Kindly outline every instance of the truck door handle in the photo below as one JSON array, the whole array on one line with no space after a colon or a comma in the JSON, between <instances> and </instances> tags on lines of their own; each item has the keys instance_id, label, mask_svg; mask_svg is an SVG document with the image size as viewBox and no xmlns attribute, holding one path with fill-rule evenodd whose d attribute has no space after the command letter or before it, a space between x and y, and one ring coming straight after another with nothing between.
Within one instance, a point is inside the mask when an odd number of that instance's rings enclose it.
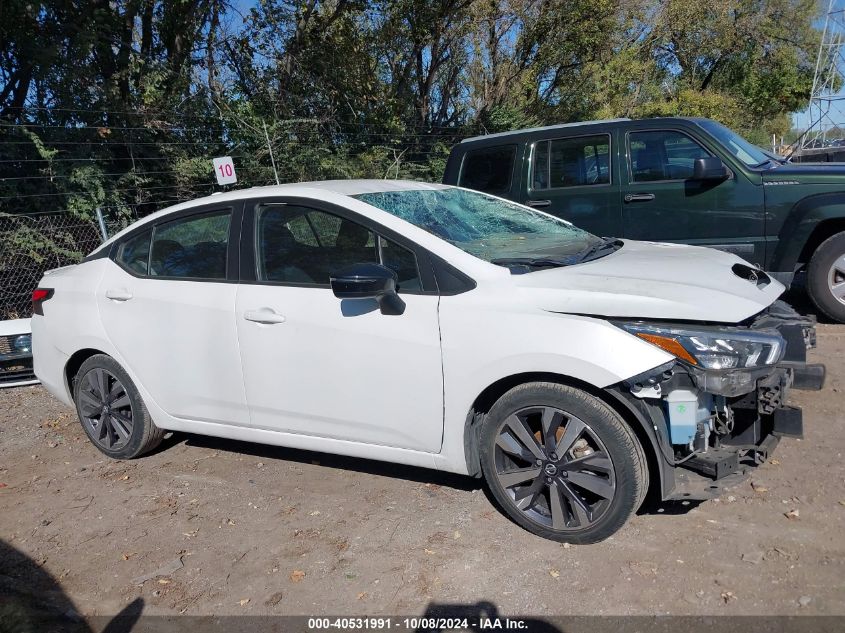
<instances>
[{"instance_id":1,"label":"truck door handle","mask_svg":"<svg viewBox=\"0 0 845 633\"><path fill-rule=\"evenodd\" d=\"M120 288L118 289L110 289L106 291L105 295L108 299L119 302L124 302L129 300L133 298L133 294L124 288Z\"/></svg>"},{"instance_id":2,"label":"truck door handle","mask_svg":"<svg viewBox=\"0 0 845 633\"><path fill-rule=\"evenodd\" d=\"M640 202L651 201L655 199L655 195L651 193L647 193L629 194L631 193L624 195L624 202L628 203L635 202Z\"/></svg>"},{"instance_id":3,"label":"truck door handle","mask_svg":"<svg viewBox=\"0 0 845 633\"><path fill-rule=\"evenodd\" d=\"M526 206L537 207L545 207L551 205L551 200L530 200L526 202Z\"/></svg>"},{"instance_id":4,"label":"truck door handle","mask_svg":"<svg viewBox=\"0 0 845 633\"><path fill-rule=\"evenodd\" d=\"M277 324L285 322L286 318L282 315L269 308L262 308L258 309L245 311L244 316L245 320L251 321L262 324Z\"/></svg>"}]
</instances>

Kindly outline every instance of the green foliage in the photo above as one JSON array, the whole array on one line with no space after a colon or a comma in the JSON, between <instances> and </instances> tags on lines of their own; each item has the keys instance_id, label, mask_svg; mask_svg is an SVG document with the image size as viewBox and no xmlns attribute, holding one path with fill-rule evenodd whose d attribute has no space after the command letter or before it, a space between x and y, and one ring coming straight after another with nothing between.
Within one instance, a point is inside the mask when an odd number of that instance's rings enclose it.
<instances>
[{"instance_id":1,"label":"green foliage","mask_svg":"<svg viewBox=\"0 0 845 633\"><path fill-rule=\"evenodd\" d=\"M0 211L16 213L62 209L89 220L100 206L118 225L168 204L214 192L212 156L233 155L241 186L323 178L399 177L440 180L450 146L467 135L590 118L684 115L712 117L762 143L789 130L789 115L807 102L819 40L816 0L529 0L303 0L256 0L239 21L229 19L233 6L224 0L119 0L107 3L8 0L0 8Z\"/></svg>"}]
</instances>

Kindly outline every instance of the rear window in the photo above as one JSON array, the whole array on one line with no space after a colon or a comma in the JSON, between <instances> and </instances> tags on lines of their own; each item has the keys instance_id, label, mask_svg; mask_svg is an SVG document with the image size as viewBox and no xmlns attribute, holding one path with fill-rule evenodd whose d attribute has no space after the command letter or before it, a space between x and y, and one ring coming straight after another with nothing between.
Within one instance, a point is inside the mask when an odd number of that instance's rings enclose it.
<instances>
[{"instance_id":1,"label":"rear window","mask_svg":"<svg viewBox=\"0 0 845 633\"><path fill-rule=\"evenodd\" d=\"M471 151L466 154L463 161L458 184L463 187L487 193L501 194L506 193L510 190L512 174L516 151L516 145L509 145Z\"/></svg>"},{"instance_id":2,"label":"rear window","mask_svg":"<svg viewBox=\"0 0 845 633\"><path fill-rule=\"evenodd\" d=\"M199 279L225 279L230 217L230 211L224 211L198 216L192 216L156 226L154 231L150 253L149 274L154 276Z\"/></svg>"}]
</instances>

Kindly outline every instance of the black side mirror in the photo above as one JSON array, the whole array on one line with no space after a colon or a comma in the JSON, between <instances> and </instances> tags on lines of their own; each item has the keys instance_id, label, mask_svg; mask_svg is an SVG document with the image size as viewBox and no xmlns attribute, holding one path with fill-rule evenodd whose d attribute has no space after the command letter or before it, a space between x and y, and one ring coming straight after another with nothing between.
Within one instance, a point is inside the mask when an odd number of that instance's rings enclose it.
<instances>
[{"instance_id":1,"label":"black side mirror","mask_svg":"<svg viewBox=\"0 0 845 633\"><path fill-rule=\"evenodd\" d=\"M729 173L726 167L718 157L707 157L695 159L693 165L693 174L692 179L706 181L719 180L723 180L727 178Z\"/></svg>"},{"instance_id":2,"label":"black side mirror","mask_svg":"<svg viewBox=\"0 0 845 633\"><path fill-rule=\"evenodd\" d=\"M330 282L334 295L341 299L376 299L383 314L398 315L403 314L405 307L405 302L397 295L396 288L397 276L395 272L384 266L372 263L359 263L347 267L330 275Z\"/></svg>"}]
</instances>

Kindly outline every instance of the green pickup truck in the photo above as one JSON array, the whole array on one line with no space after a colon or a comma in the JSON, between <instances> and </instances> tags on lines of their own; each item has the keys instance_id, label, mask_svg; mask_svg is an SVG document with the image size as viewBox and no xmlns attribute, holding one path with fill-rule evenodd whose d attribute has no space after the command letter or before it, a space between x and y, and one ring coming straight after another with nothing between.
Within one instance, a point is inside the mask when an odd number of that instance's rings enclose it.
<instances>
[{"instance_id":1,"label":"green pickup truck","mask_svg":"<svg viewBox=\"0 0 845 633\"><path fill-rule=\"evenodd\" d=\"M845 164L795 164L773 158L725 126L706 118L660 118L640 120L621 119L548 126L465 139L451 150L443 181L507 198L564 218L596 235L710 246L735 253L789 286L797 272L806 269L808 293L818 309L832 319L845 323Z\"/></svg>"}]
</instances>

